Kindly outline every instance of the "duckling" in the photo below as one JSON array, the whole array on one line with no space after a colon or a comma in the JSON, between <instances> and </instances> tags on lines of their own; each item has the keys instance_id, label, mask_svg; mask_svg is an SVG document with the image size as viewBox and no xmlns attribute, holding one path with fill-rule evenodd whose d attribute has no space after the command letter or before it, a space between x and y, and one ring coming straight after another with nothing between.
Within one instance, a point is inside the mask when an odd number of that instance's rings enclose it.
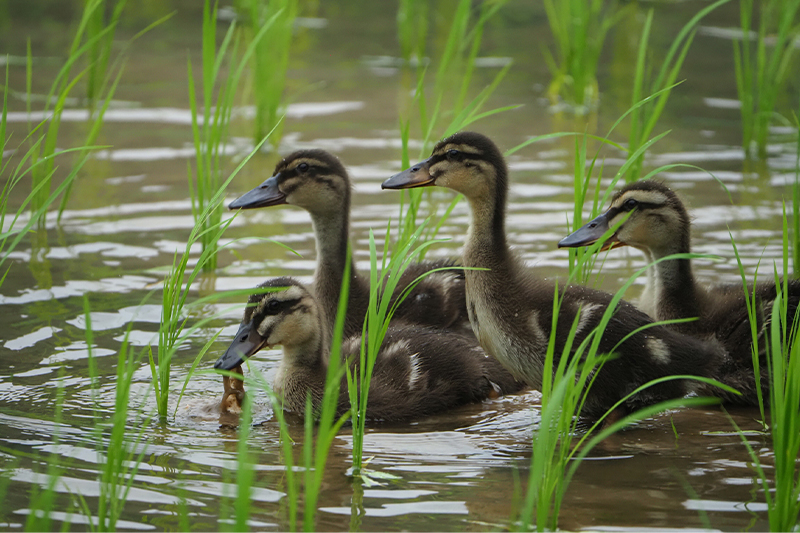
<instances>
[{"instance_id":1,"label":"duckling","mask_svg":"<svg viewBox=\"0 0 800 533\"><path fill-rule=\"evenodd\" d=\"M506 163L496 145L483 134L461 131L439 142L428 159L386 180L382 185L385 190L436 185L451 188L465 196L470 206L470 224L462 259L465 270L467 307L472 328L483 348L502 363L516 378L535 388L541 387L553 313L554 283L535 275L508 247L505 231L505 218L508 178ZM711 377L725 355L718 345L680 334L662 326L654 326L652 319L627 302L620 301L602 336L599 347L600 353L615 354L600 368L590 389L581 414L587 418L598 419L619 400L637 387L653 379L678 374ZM577 329L571 352L595 329L612 299L612 294L579 286L558 286L559 296L563 297L557 320L555 355L560 358L571 327L577 317ZM672 380L650 388L627 401L614 417L639 406L686 395L697 387L693 380Z\"/></svg>"},{"instance_id":2,"label":"duckling","mask_svg":"<svg viewBox=\"0 0 800 533\"><path fill-rule=\"evenodd\" d=\"M691 226L689 214L679 197L664 184L654 180L643 180L627 185L615 194L607 211L561 241L558 247L573 247L590 245L598 240L613 226L623 222L602 248L607 249L628 245L643 252L648 263L646 287L640 299L639 307L658 320L697 318L692 321L669 325L671 329L695 336L714 337L726 348L730 356L729 363L719 370L719 379L742 392L742 396L728 395L725 402L748 405L758 405L752 358L752 335L742 284L729 284L706 287L697 282L692 272L691 259L685 258L654 262L673 254L690 253ZM755 293L759 332L761 381L765 399L769 398L764 333L771 316L772 304L778 292L774 282L756 284ZM788 321L793 323L800 297L800 281L788 280Z\"/></svg>"},{"instance_id":3,"label":"duckling","mask_svg":"<svg viewBox=\"0 0 800 533\"><path fill-rule=\"evenodd\" d=\"M376 359L368 399L368 419L375 421L396 421L413 419L443 411L467 403L475 402L520 390L524 385L517 381L492 358L485 354L475 340L461 334L419 326L405 325L391 325ZM259 287L274 287L275 291L251 296L239 330L227 352L215 363L214 368L225 369L234 368L264 347L283 345L283 357L274 380L274 391L283 397L285 410L302 415L305 411L306 397L310 393L314 407L319 406L322 399L330 352L324 315L316 300L306 288L294 279L284 277L269 280ZM341 346L341 358L357 373L361 335L346 337ZM337 411L341 415L350 408L346 379L342 379Z\"/></svg>"},{"instance_id":4,"label":"duckling","mask_svg":"<svg viewBox=\"0 0 800 533\"><path fill-rule=\"evenodd\" d=\"M345 330L346 335L360 334L369 303L369 280L358 272L352 260L348 259L349 221L351 194L351 184L347 171L337 157L323 150L300 150L286 157L277 164L273 175L256 188L244 194L229 205L229 209L249 209L286 204L298 206L308 211L311 216L317 246L317 264L314 276L314 293L326 315L326 322L329 332L333 329L345 267L349 260L351 274ZM411 323L443 328L464 326L468 330L468 321L465 302L463 270L451 269L432 273L422 279L399 306L394 315L396 319ZM436 269L454 267L456 263L448 259L412 264L401 277L392 298L397 298L404 289L422 274Z\"/></svg>"}]
</instances>

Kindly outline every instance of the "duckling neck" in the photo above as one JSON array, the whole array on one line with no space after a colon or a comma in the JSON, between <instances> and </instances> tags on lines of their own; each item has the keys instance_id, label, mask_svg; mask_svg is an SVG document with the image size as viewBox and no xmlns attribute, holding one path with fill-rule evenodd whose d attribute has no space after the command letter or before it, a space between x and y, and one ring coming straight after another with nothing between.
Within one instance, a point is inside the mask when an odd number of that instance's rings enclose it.
<instances>
[{"instance_id":1,"label":"duckling neck","mask_svg":"<svg viewBox=\"0 0 800 533\"><path fill-rule=\"evenodd\" d=\"M333 329L344 273L348 261L349 209L349 203L341 209L323 213L311 213L316 242L317 258L317 264L314 278L315 294L325 314L329 332ZM351 275L350 292L352 296L358 290L358 275L352 258L349 258Z\"/></svg>"},{"instance_id":2,"label":"duckling neck","mask_svg":"<svg viewBox=\"0 0 800 533\"><path fill-rule=\"evenodd\" d=\"M505 211L504 198L482 198L478 199L470 199L470 223L464 251L464 258L465 266L474 267L491 268L493 271L506 263L510 256L505 233Z\"/></svg>"},{"instance_id":3,"label":"duckling neck","mask_svg":"<svg viewBox=\"0 0 800 533\"><path fill-rule=\"evenodd\" d=\"M644 251L650 265L647 271L647 284L642 296L643 310L658 320L699 317L701 313L703 291L696 283L692 270L690 259L676 259L662 260L656 264L652 262L676 253L690 253L689 243L684 244L673 249L651 250ZM693 321L682 325L677 325L678 329L696 329Z\"/></svg>"}]
</instances>

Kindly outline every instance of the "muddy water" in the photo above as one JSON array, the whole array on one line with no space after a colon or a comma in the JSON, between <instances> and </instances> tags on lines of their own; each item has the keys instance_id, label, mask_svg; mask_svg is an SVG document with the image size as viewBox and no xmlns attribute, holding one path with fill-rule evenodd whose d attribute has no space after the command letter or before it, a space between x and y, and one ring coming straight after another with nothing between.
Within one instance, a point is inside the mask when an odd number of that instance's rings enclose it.
<instances>
[{"instance_id":1,"label":"muddy water","mask_svg":"<svg viewBox=\"0 0 800 533\"><path fill-rule=\"evenodd\" d=\"M179 15L135 44L100 142L108 146L82 171L61 224L25 240L13 255L14 263L0 292L0 461L11 480L0 516L2 529L18 529L30 511L30 491L47 484L45 458L54 453L65 466L58 484L58 521L71 521L73 529L87 529L69 494L82 494L93 508L99 490L93 401L105 418L113 411L117 354L127 327L135 347L157 342L160 292L143 301L156 289L176 249L181 250L193 223L186 185L186 163L193 158L185 72L187 52L200 58L198 7L178 4ZM539 408L537 392L526 392L401 426L372 428L365 445L371 468L396 475L400 479L356 492L345 474L350 461L351 439L346 429L334 442L319 505L319 530L481 530L510 528L520 479L526 479ZM722 256L721 262L699 261L697 271L704 281L737 281L729 232L733 235L751 275L760 259L762 276L768 276L780 252L781 200L793 175L796 152L776 131L766 163L747 163L742 156L729 30L738 20L733 5L709 17L697 36L683 72L684 82L674 95L656 131L673 131L651 151L649 166L681 162L701 167L726 183L731 198L707 172L684 167L661 175L693 208L695 251ZM563 505L560 526L565 529L767 529L763 499L745 449L724 412L711 408L672 412L650 419L606 441L577 472ZM326 2L304 25L289 71L293 103L289 108L279 154L306 146L332 150L347 164L354 182L353 236L359 265L366 268L368 228L382 229L397 210L395 193L380 192L379 183L399 168L397 110L405 91L402 71L397 68L394 11L370 2ZM222 390L218 377L196 374L179 406L176 397L199 347L216 332L223 331L200 366L208 369L234 335L241 307L236 300L193 312L195 317L224 312L180 351L174 363L172 415L164 427L131 415L131 435L144 426L147 446L118 529L177 529L181 497L185 499L193 529L216 530L231 510L224 500L234 494L237 429L221 422L213 408ZM543 10L512 3L489 25L482 56L514 59L514 65L490 104L524 106L474 125L507 149L531 136L557 131L594 131L603 135L629 104L637 33L644 12L631 13L610 36L600 74L601 106L587 123L553 113L543 95L549 76L539 48L550 39ZM527 261L548 276L564 275L567 253L554 248L572 211L573 138L534 145L510 157L512 183L508 220L509 240ZM252 286L268 276L291 275L309 281L314 265L314 241L307 213L288 207L241 214L229 229L216 276L204 278L194 294ZM250 447L257 456L251 526L260 529L287 529L286 487L277 425L265 395L255 392L257 409ZM68 14L33 0L30 12L8 10L1 52L22 57L29 34L35 54L34 91L44 94L70 36ZM657 4L653 49L663 49L702 3ZM613 291L644 262L637 253L623 252L608 256L599 285ZM230 186L230 199L261 182L275 165L276 154L257 154ZM467 206L459 205L441 233L452 240L432 249L432 255L455 255L464 240ZM90 302L100 383L97 399L92 399L82 297ZM65 113L59 147L82 142L85 113L74 107ZM142 362L134 378L132 405L153 409L149 368ZM131 34L167 7L146 4L120 32ZM244 119L234 124L233 161L251 146L249 127ZM267 351L251 363L269 376L277 366L279 351ZM757 429L754 410L734 410L730 415L742 429ZM448 6L441 4L432 12L432 34L443 34ZM12 99L11 128L24 130L24 102ZM770 442L760 435L748 439L767 464L771 462ZM604 175L610 176L622 160L619 153L607 151ZM24 67L10 67L11 86L24 89ZM298 250L300 258L256 237L271 237ZM478 84L488 82L496 71L492 66L477 69ZM302 427L293 426L297 461L301 458ZM60 392L64 395L61 421L54 414ZM446 202L450 193L435 193Z\"/></svg>"}]
</instances>

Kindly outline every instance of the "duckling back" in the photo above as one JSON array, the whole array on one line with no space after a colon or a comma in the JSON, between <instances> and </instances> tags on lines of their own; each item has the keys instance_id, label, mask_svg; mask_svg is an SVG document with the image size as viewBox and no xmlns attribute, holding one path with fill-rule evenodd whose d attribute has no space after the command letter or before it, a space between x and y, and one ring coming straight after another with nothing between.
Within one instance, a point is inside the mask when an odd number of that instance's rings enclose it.
<instances>
[{"instance_id":1,"label":"duckling back","mask_svg":"<svg viewBox=\"0 0 800 533\"><path fill-rule=\"evenodd\" d=\"M388 331L376 360L368 398L367 418L376 421L397 421L413 419L445 411L461 405L477 402L522 390L525 384L514 379L511 374L483 351L477 343L465 336L428 328L412 326L393 326ZM342 357L349 360L352 368L356 371L361 337L354 337L344 344ZM346 394L346 384L343 383L340 411L349 410L349 398Z\"/></svg>"}]
</instances>

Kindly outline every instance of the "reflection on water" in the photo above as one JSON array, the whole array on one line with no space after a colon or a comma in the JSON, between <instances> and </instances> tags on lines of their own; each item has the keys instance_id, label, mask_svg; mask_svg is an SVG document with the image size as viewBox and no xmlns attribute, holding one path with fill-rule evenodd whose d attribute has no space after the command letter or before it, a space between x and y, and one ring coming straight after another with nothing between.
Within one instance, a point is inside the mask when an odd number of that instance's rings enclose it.
<instances>
[{"instance_id":1,"label":"reflection on water","mask_svg":"<svg viewBox=\"0 0 800 533\"><path fill-rule=\"evenodd\" d=\"M200 18L192 2L175 17L181 31L153 31L133 47L118 98L107 112L102 146L77 182L60 226L49 216L47 230L25 237L11 256L13 263L0 291L0 466L12 479L0 515L0 528L20 529L30 511L30 489L47 486L47 456L57 457L64 469L56 488L60 507L52 519L85 529L89 519L70 506L68 494L80 493L95 508L115 397L116 357L125 338L137 353L129 425L131 435L144 428L146 448L118 528L132 530L177 529L179 509L185 505L192 529L215 530L231 522L232 498L236 495L237 420L220 418L217 406L223 390L218 376L207 371L235 334L244 302L228 301L191 312L189 320L219 314L211 324L200 330L174 355L169 423L160 426L150 417L155 405L146 348L158 345L160 284L176 250L182 252L192 221L185 162L195 160L185 76L187 48L198 58ZM509 529L539 423L540 394L532 390L404 425L371 427L364 443L370 468L400 477L376 487L355 489L347 474L353 441L346 427L334 441L319 504L318 530L411 530ZM795 144L772 144L766 164L752 164L742 159L731 55L738 11L733 4L713 14L698 34L681 76L688 81L678 88L657 129L673 131L650 152L646 165L689 164L659 174L692 206L695 252L720 256L696 261L696 275L705 282L739 281L731 244L732 235L749 274L771 277L773 260L780 256L782 202L796 166ZM767 528L764 497L743 444L721 409L666 412L607 439L577 471L562 508L562 530L676 530L706 526L725 531ZM380 182L401 167L397 107L404 67L397 59L393 11L333 1L319 8L327 18L304 19L316 43L298 52L289 73L297 92L287 112L279 154L302 148L329 149L347 164L355 188L352 227L357 267L368 269L368 229L380 234L398 217L397 194L380 191ZM507 150L531 137L561 130L604 134L629 105L631 84L622 45L601 64L601 110L586 123L555 115L541 101L550 73L536 52L547 38L544 12L534 4L501 9L476 76L484 84L510 57L515 62L490 106L525 105L474 124ZM575 137L538 142L510 156L509 241L526 261L547 276L564 276L568 252L554 248L572 219ZM309 283L315 266L313 237L307 212L288 207L239 213L226 234L216 277L207 279L203 292L250 288L269 276L291 275ZM255 422L248 446L256 458L250 527L281 530L287 529L286 479L278 426L266 393L251 387ZM458 205L438 235L449 240L430 249L431 257L456 256L469 224L466 204ZM230 184L228 201L270 176L278 155L259 152ZM617 252L605 258L601 286L613 291L645 262L639 253ZM667 40L697 9L694 2L656 7L654 39ZM77 100L66 102L59 148L82 142L87 113ZM239 108L225 152L236 162L253 147L247 120L253 109ZM760 432L753 409L730 412L766 465L771 464L770 442ZM28 122L43 119L42 98L34 99L30 116L22 100L12 100L8 121L16 136ZM13 58L24 58L29 18L0 34ZM250 365L271 380L281 357L279 350L264 350ZM608 147L601 155L603 191L625 157ZM90 302L97 381L93 391L83 298ZM62 63L35 58L34 84L45 83ZM215 342L180 395L199 348L220 330ZM25 86L25 61L10 62L11 84L18 89ZM302 464L303 428L290 427L295 464ZM47 32L54 38L69 35L68 24L55 24ZM412 158L424 150L417 131L409 144ZM432 196L444 207L453 196L436 190ZM64 412L54 421L58 395L64 396ZM636 297L644 280L638 280L629 297ZM290 245L298 255L265 239ZM93 430L98 409L100 432Z\"/></svg>"}]
</instances>

